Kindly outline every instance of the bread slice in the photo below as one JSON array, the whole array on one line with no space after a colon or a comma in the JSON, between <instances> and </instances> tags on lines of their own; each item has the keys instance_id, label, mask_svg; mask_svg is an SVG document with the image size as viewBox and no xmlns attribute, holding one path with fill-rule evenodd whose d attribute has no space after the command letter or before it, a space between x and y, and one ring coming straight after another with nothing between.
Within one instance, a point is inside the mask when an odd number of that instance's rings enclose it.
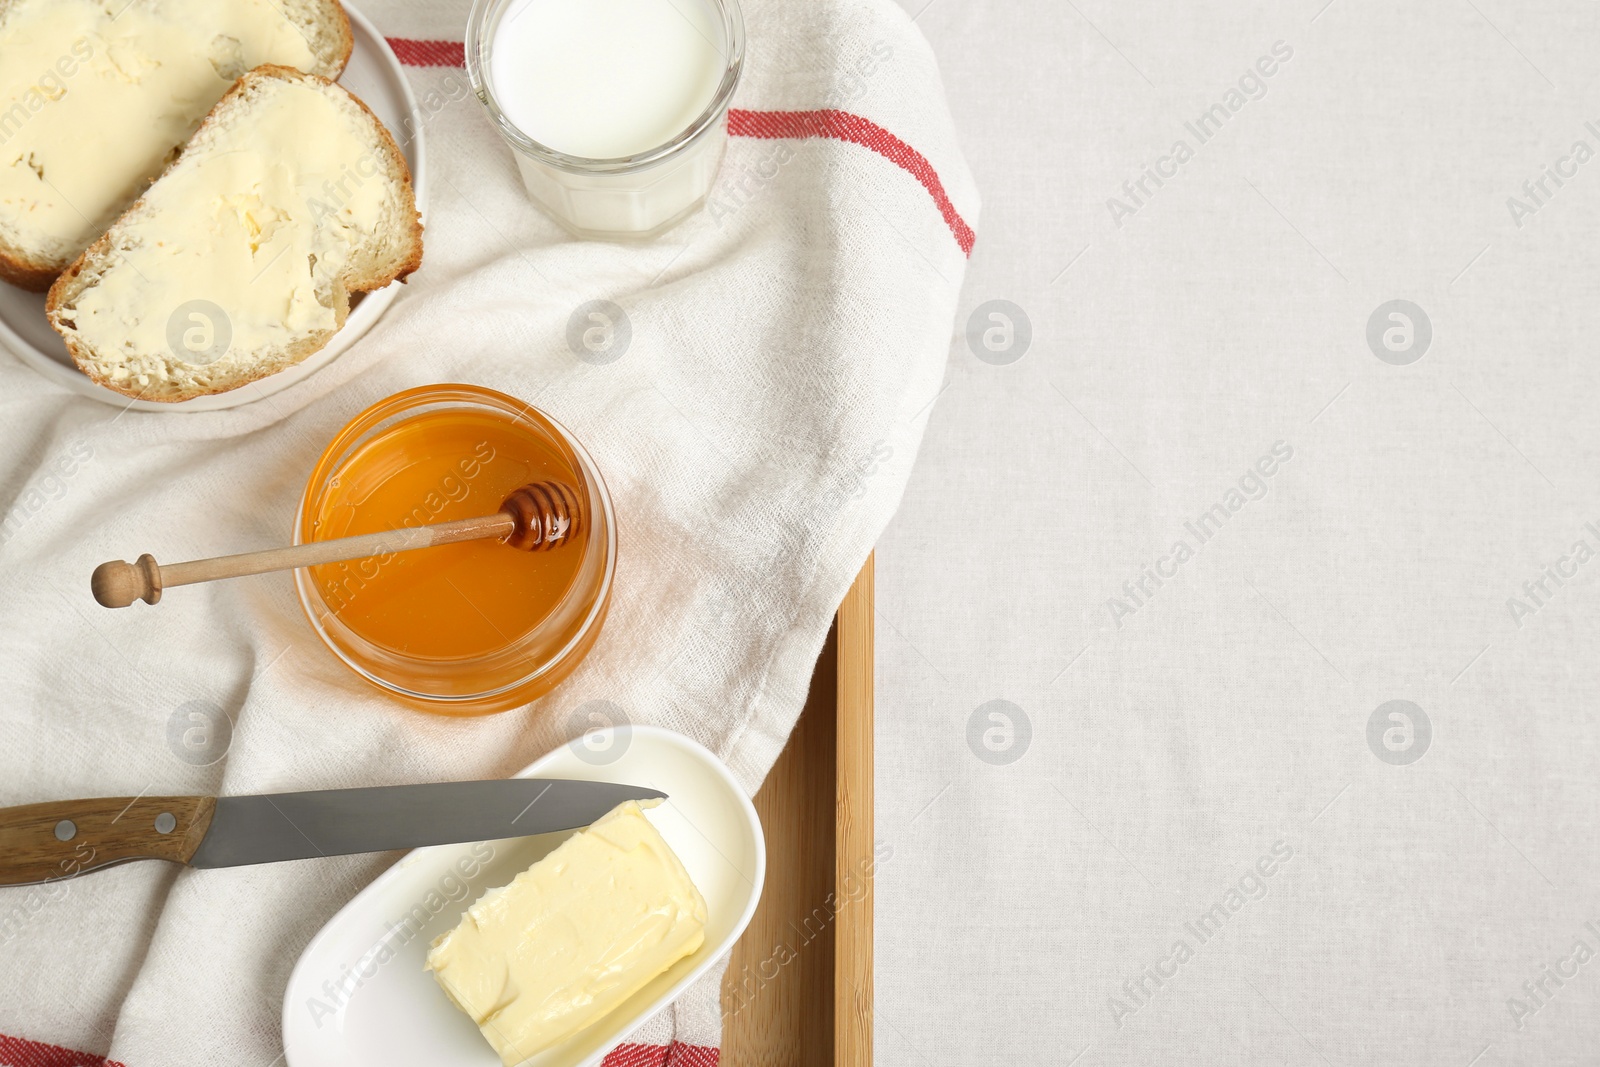
<instances>
[{"instance_id":1,"label":"bread slice","mask_svg":"<svg viewBox=\"0 0 1600 1067\"><path fill-rule=\"evenodd\" d=\"M0 0L0 278L42 292L145 188L239 76L260 64L275 63L337 79L354 44L350 24L338 0Z\"/></svg>"},{"instance_id":2,"label":"bread slice","mask_svg":"<svg viewBox=\"0 0 1600 1067\"><path fill-rule=\"evenodd\" d=\"M391 135L359 99L325 77L267 65L246 74L215 107L173 164L50 288L46 312L82 371L99 383L130 397L171 402L227 391L293 366L323 347L347 320L351 293L376 290L415 271L422 257L422 232L407 164Z\"/></svg>"}]
</instances>

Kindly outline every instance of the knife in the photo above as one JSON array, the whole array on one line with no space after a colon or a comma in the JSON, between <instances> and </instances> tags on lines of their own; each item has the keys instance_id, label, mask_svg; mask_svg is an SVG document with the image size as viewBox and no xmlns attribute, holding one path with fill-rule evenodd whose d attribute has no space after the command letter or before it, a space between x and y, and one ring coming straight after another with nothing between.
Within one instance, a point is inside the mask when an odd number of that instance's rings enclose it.
<instances>
[{"instance_id":1,"label":"knife","mask_svg":"<svg viewBox=\"0 0 1600 1067\"><path fill-rule=\"evenodd\" d=\"M665 798L660 790L623 784L534 778L444 783L237 796L117 797L50 802L0 809L0 886L50 882L137 859L161 859L202 869L534 835L587 826L624 801Z\"/></svg>"}]
</instances>

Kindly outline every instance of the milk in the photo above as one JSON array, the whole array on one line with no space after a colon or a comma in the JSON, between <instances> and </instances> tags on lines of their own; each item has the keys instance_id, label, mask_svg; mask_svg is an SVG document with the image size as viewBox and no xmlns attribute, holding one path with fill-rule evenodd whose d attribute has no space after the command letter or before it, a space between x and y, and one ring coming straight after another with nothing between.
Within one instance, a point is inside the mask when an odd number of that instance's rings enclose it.
<instances>
[{"instance_id":1,"label":"milk","mask_svg":"<svg viewBox=\"0 0 1600 1067\"><path fill-rule=\"evenodd\" d=\"M563 154L598 159L626 157L662 146L689 128L712 102L728 66L726 34L721 13L709 0L510 0L494 30L490 47L488 79L495 99L508 121L534 141Z\"/></svg>"}]
</instances>

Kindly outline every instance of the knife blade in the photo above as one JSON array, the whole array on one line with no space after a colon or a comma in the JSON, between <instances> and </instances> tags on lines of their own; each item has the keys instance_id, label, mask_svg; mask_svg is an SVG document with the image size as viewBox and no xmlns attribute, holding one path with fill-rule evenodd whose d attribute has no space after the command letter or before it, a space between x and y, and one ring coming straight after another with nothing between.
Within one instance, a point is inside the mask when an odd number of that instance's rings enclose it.
<instances>
[{"instance_id":1,"label":"knife blade","mask_svg":"<svg viewBox=\"0 0 1600 1067\"><path fill-rule=\"evenodd\" d=\"M665 798L662 791L634 785L558 779L511 779L236 796L122 797L52 802L0 809L0 886L34 884L78 875L136 859L161 859L200 868L215 868L532 835L584 827L624 801Z\"/></svg>"}]
</instances>

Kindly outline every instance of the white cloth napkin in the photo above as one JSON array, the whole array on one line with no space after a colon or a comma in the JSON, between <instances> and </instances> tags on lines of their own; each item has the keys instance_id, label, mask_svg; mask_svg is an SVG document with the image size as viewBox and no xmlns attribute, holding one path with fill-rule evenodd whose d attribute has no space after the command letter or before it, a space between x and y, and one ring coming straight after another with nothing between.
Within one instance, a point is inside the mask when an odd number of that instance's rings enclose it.
<instances>
[{"instance_id":1,"label":"white cloth napkin","mask_svg":"<svg viewBox=\"0 0 1600 1067\"><path fill-rule=\"evenodd\" d=\"M812 0L751 6L747 71L722 178L708 210L647 245L575 242L534 209L458 66L467 3L385 0L365 10L407 59L425 120L430 166L425 263L376 329L333 364L276 397L220 413L126 413L67 393L0 353L0 680L0 804L101 795L243 793L507 776L582 731L568 714L587 700L609 700L634 719L683 731L721 755L753 792L787 739L833 612L896 506L940 385L977 205L928 47L891 0ZM97 562L149 552L170 561L283 544L310 466L332 434L367 404L403 388L442 380L481 383L532 401L564 423L591 449L616 499L623 544L611 616L599 644L571 680L531 707L473 720L438 718L398 706L356 680L311 635L284 574L186 589L155 607L109 612L92 604L86 579ZM0 1064L270 1065L281 1055L280 1013L287 974L315 930L396 857L385 853L209 872L138 862L44 888L0 889ZM638 1033L613 1064L715 1063L721 1019L714 975ZM621 305L632 329L626 353L604 366L581 361L567 345L568 318L596 298ZM232 721L226 756L205 767L182 759L168 737L199 713Z\"/></svg>"}]
</instances>

